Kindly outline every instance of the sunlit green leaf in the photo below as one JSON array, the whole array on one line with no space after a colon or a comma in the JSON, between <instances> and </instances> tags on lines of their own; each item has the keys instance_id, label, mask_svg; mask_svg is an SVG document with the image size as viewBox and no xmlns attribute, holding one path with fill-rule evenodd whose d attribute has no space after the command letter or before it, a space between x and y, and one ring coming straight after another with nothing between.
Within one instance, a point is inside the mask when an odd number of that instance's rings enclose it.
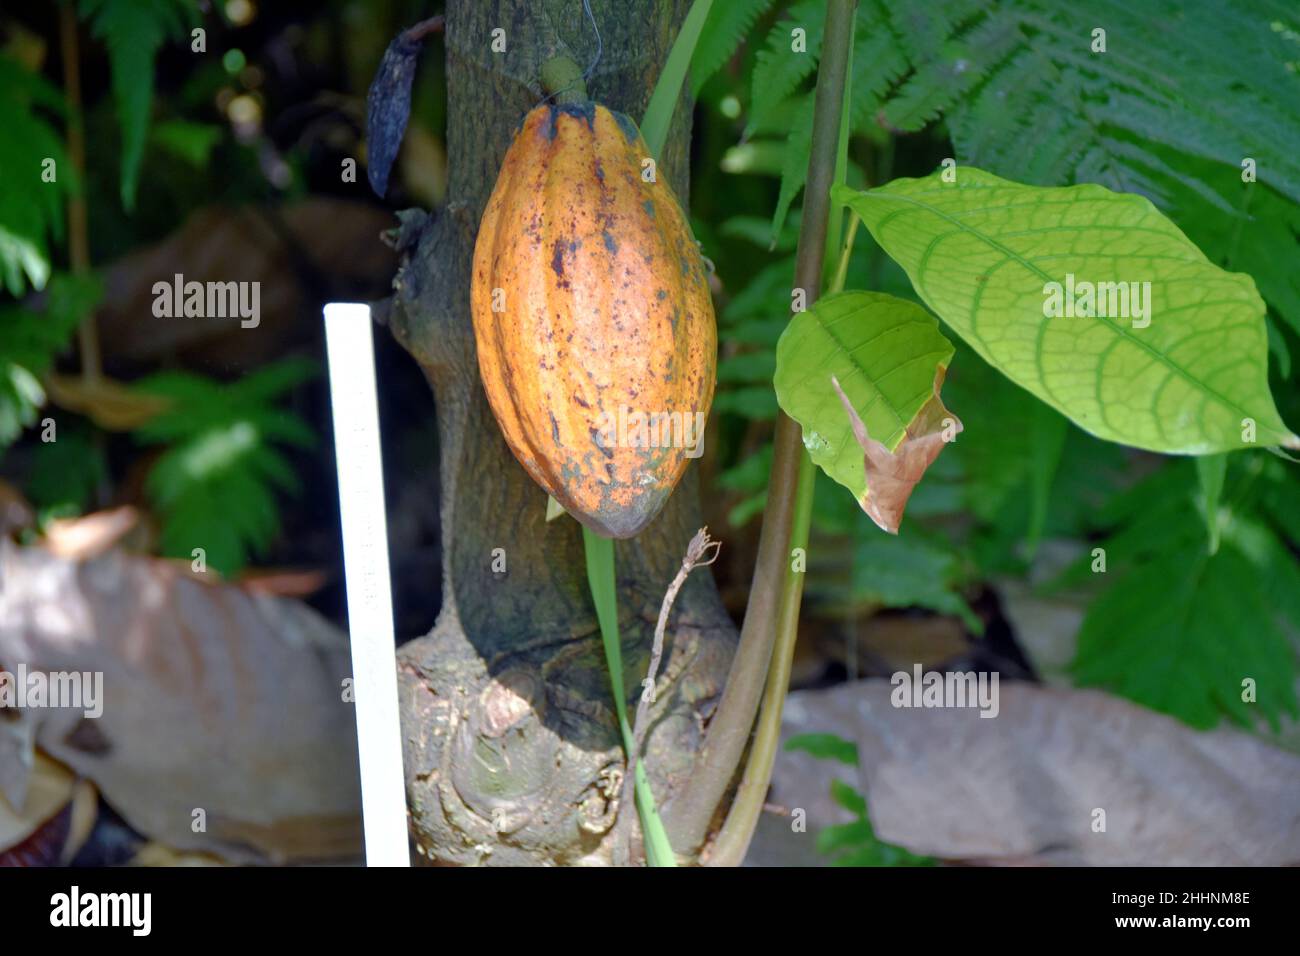
<instances>
[{"instance_id":1,"label":"sunlit green leaf","mask_svg":"<svg viewBox=\"0 0 1300 956\"><path fill-rule=\"evenodd\" d=\"M939 330L937 321L918 305L880 293L846 292L824 298L809 309L794 316L777 347L776 392L782 408L803 427L803 441L814 463L861 501L868 492L863 450L854 438L848 416L831 382L833 376L865 423L870 436L892 451L897 448L923 405L934 396L936 370L946 368L954 349Z\"/></svg>"},{"instance_id":2,"label":"sunlit green leaf","mask_svg":"<svg viewBox=\"0 0 1300 956\"><path fill-rule=\"evenodd\" d=\"M1244 421L1254 422L1257 443L1300 445L1278 414L1268 388L1264 306L1249 276L1221 271L1144 198L1089 185L1061 188L1039 188L1012 183L976 169L961 168L951 183L940 172L923 179L901 179L867 193L837 189L834 196L857 211L882 247L904 267L924 302L996 368L1098 437L1161 452L1199 454L1243 448ZM1083 282L1098 290L1087 318L1076 313L1087 308ZM1056 305L1075 314L1050 314Z\"/></svg>"}]
</instances>

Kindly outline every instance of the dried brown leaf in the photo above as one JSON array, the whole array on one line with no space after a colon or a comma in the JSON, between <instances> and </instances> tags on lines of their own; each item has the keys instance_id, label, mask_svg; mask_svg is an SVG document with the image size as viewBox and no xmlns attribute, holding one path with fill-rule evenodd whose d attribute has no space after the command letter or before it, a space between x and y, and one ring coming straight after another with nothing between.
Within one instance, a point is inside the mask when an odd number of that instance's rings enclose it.
<instances>
[{"instance_id":1,"label":"dried brown leaf","mask_svg":"<svg viewBox=\"0 0 1300 956\"><path fill-rule=\"evenodd\" d=\"M343 699L342 682L351 672L347 638L319 615L299 602L255 594L229 584L204 584L173 563L110 551L80 562L0 540L0 663L11 670L102 672L102 716L88 719L81 709L27 709L20 712L24 724L35 721L35 745L98 786L105 800L141 833L179 849L213 852L229 860L255 862L356 857L360 852L358 763L353 704ZM18 739L0 737L0 756L12 771ZM8 793L20 794L27 783L0 772ZM194 831L195 810L206 815L206 830Z\"/></svg>"},{"instance_id":2,"label":"dried brown leaf","mask_svg":"<svg viewBox=\"0 0 1300 956\"><path fill-rule=\"evenodd\" d=\"M858 503L881 529L897 535L907 502L915 487L946 444L962 431L963 425L943 404L939 394L946 369L941 365L936 371L932 397L924 403L908 426L904 437L892 452L882 443L870 437L865 424L833 375L832 383L849 418L855 439L864 452L867 489Z\"/></svg>"}]
</instances>

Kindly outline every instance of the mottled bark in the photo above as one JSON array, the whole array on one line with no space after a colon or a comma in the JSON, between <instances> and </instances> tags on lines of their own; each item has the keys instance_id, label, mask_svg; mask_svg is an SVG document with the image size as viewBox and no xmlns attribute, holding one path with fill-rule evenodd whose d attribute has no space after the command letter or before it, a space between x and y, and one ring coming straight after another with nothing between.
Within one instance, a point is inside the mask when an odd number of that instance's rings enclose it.
<instances>
[{"instance_id":1,"label":"mottled bark","mask_svg":"<svg viewBox=\"0 0 1300 956\"><path fill-rule=\"evenodd\" d=\"M595 616L588 593L579 525L568 518L545 523L546 495L525 473L504 445L479 381L469 309L470 268L475 231L505 150L525 113L541 99L540 64L561 52L586 65L595 57L596 39L579 0L450 0L447 11L448 147L450 173L447 204L418 231L396 283L392 331L422 366L435 394L442 455L443 611L432 633L401 648L400 685L408 796L414 839L424 856L457 863L560 864L608 861L624 763ZM670 805L690 767L734 650L735 633L707 573L692 575L675 606L648 739L647 764L659 803ZM620 610L629 699L636 702L660 602L700 521L696 475L691 468L660 517L640 537L617 545ZM596 0L592 5L603 42L603 54L588 84L593 98L635 117L642 115L688 0ZM680 197L686 199L689 103L683 98L658 167ZM492 52L493 29L505 29L506 53ZM493 550L503 548L507 571L493 572Z\"/></svg>"}]
</instances>

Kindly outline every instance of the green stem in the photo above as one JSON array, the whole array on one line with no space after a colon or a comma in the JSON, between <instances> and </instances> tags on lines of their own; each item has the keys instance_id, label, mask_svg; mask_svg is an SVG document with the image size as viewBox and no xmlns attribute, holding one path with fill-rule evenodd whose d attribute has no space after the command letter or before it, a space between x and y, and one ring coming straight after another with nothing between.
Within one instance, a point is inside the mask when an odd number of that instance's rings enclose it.
<instances>
[{"instance_id":1,"label":"green stem","mask_svg":"<svg viewBox=\"0 0 1300 956\"><path fill-rule=\"evenodd\" d=\"M625 753L630 756L634 751L633 733L628 718L617 610L617 597L613 540L599 535L584 527L583 534L587 573L599 624ZM647 862L650 866L676 866L675 858L664 827L656 809L654 799L644 767L645 761L637 761L635 788L645 846Z\"/></svg>"},{"instance_id":2,"label":"green stem","mask_svg":"<svg viewBox=\"0 0 1300 956\"><path fill-rule=\"evenodd\" d=\"M850 111L852 95L850 88L842 98L833 181L833 185L844 185L847 179L848 157L848 147L851 116ZM827 231L825 243L828 255L833 255L839 251L836 245L843 240L851 244L851 238L843 235L842 226L845 209L839 204L832 204L829 210ZM845 78L852 77L853 48L850 40L845 68ZM823 278L825 282L834 282L833 277L827 273ZM847 268L847 262L841 258L840 263L842 268Z\"/></svg>"},{"instance_id":3,"label":"green stem","mask_svg":"<svg viewBox=\"0 0 1300 956\"><path fill-rule=\"evenodd\" d=\"M709 866L739 866L747 852L763 808L778 748L784 700L787 693L797 635L805 571L793 569L793 558L782 587L777 622L777 639L768 670L761 710L748 763L724 825L719 833L707 862ZM800 457L794 519L790 542L791 550L800 549L801 555L806 555L817 471L809 455L805 451Z\"/></svg>"},{"instance_id":4,"label":"green stem","mask_svg":"<svg viewBox=\"0 0 1300 956\"><path fill-rule=\"evenodd\" d=\"M780 632L783 646L793 641L800 600L785 600L787 586L801 598L803 574L790 575L790 548L797 527L801 485L806 485L809 503L813 481L800 482L800 474L806 467L800 426L783 413L778 413L772 466L755 570L736 656L694 772L668 820L674 841L683 851L694 851L701 843L740 761L750 735ZM828 0L824 45L815 95L813 132L801 230L796 259L796 286L804 291L810 306L821 288L830 208L829 196L839 151L855 0ZM728 846L747 845L757 816L751 819L752 801L747 801L728 820ZM777 722L789 672L770 693ZM764 789L771 770L756 765L749 790Z\"/></svg>"},{"instance_id":5,"label":"green stem","mask_svg":"<svg viewBox=\"0 0 1300 956\"><path fill-rule=\"evenodd\" d=\"M555 99L557 103L568 104L584 102L588 97L582 68L569 57L561 55L548 60L541 67L540 76L543 89Z\"/></svg>"}]
</instances>

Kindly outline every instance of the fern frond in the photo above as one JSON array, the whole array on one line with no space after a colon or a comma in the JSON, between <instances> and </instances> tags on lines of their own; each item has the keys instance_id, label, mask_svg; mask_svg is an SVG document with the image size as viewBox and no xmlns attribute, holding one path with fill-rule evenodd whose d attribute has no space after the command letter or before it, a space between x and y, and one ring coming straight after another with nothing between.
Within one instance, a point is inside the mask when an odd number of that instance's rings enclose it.
<instances>
[{"instance_id":1,"label":"fern frond","mask_svg":"<svg viewBox=\"0 0 1300 956\"><path fill-rule=\"evenodd\" d=\"M803 0L791 7L785 16L770 31L763 49L756 53L752 81L751 114L748 128L750 132L762 125L772 111L776 109L808 78L814 74L819 59L825 23L825 3L820 0ZM804 49L794 50L794 32L797 28L803 30Z\"/></svg>"},{"instance_id":2,"label":"fern frond","mask_svg":"<svg viewBox=\"0 0 1300 956\"><path fill-rule=\"evenodd\" d=\"M939 116L968 92L981 84L991 71L1026 44L1027 39L1013 18L995 10L963 34L955 35L944 44L940 55L921 64L884 110L887 123L902 131L917 131Z\"/></svg>"},{"instance_id":3,"label":"fern frond","mask_svg":"<svg viewBox=\"0 0 1300 956\"><path fill-rule=\"evenodd\" d=\"M1300 77L1294 65L1300 55L1285 38L1295 15L1271 21L1245 0L1151 0L1137 5L1127 0L1098 0L1084 9L1066 0L1023 0L991 4L974 16L966 0L945 0L921 6L904 0L878 0L889 13L887 25L877 19L875 29L892 28L908 54L910 74L887 107L886 115L899 129L914 129L942 115L949 123L960 160L1021 181L1047 185L1087 181L1144 192L1158 202L1167 202L1172 168L1152 160L1152 144L1235 167L1246 157L1255 158L1262 178L1284 195L1300 200L1300 128L1293 105L1300 100ZM1106 50L1093 52L1092 30L1104 23ZM1063 128L1062 116L1082 127L1073 131ZM1032 133L1036 148L1024 149L1025 133ZM1045 163L1038 146L1056 154ZM947 38L938 39L938 26L946 24ZM1068 137L1060 144L1045 129Z\"/></svg>"},{"instance_id":4,"label":"fern frond","mask_svg":"<svg viewBox=\"0 0 1300 956\"><path fill-rule=\"evenodd\" d=\"M883 19L879 11L878 0L864 0L855 19L854 45L852 63L850 115L850 127L853 132L865 132L869 126L876 123L877 114L885 101L886 95L907 72L908 62L894 36L889 30L878 28Z\"/></svg>"},{"instance_id":5,"label":"fern frond","mask_svg":"<svg viewBox=\"0 0 1300 956\"><path fill-rule=\"evenodd\" d=\"M58 114L65 111L65 104L58 90L8 56L0 54L0 165L0 255L0 281L14 297L23 295L28 285L41 290L51 274L46 238L60 239L63 229L63 201L77 181L71 165L66 159L61 137L42 111Z\"/></svg>"},{"instance_id":6,"label":"fern frond","mask_svg":"<svg viewBox=\"0 0 1300 956\"><path fill-rule=\"evenodd\" d=\"M81 0L80 15L91 23L92 34L106 44L109 53L113 93L116 100L122 140L121 194L124 207L130 211L134 206L141 160L148 127L153 92L155 56L166 40L183 34L188 25L197 22L196 7L184 0Z\"/></svg>"},{"instance_id":7,"label":"fern frond","mask_svg":"<svg viewBox=\"0 0 1300 956\"><path fill-rule=\"evenodd\" d=\"M51 368L55 358L68 344L76 328L98 301L102 290L94 276L75 277L61 273L51 280L44 296L44 308L38 311L23 305L8 305L0 309L0 451L13 442L24 428L35 422L37 410L45 403L45 395L39 379Z\"/></svg>"},{"instance_id":8,"label":"fern frond","mask_svg":"<svg viewBox=\"0 0 1300 956\"><path fill-rule=\"evenodd\" d=\"M772 6L773 0L723 0L712 6L697 42L690 68L692 95L697 96L704 85L732 56L743 40L747 37L757 21Z\"/></svg>"},{"instance_id":9,"label":"fern frond","mask_svg":"<svg viewBox=\"0 0 1300 956\"><path fill-rule=\"evenodd\" d=\"M167 409L134 432L137 441L168 446L150 472L145 486L163 519L162 547L165 554L189 558L195 548L203 548L208 564L225 574L238 570L253 555L265 553L280 528L275 491L296 492L300 483L278 445L312 445L315 437L306 423L277 404L285 393L319 372L314 362L290 358L264 367L230 384L182 372L160 372L137 383L138 390L171 399Z\"/></svg>"},{"instance_id":10,"label":"fern frond","mask_svg":"<svg viewBox=\"0 0 1300 956\"><path fill-rule=\"evenodd\" d=\"M932 61L938 57L951 37L989 6L979 0L941 0L929 3L917 3L904 0L885 0L887 23L881 22L881 27L891 29L910 62L916 64Z\"/></svg>"},{"instance_id":11,"label":"fern frond","mask_svg":"<svg viewBox=\"0 0 1300 956\"><path fill-rule=\"evenodd\" d=\"M772 245L780 234L791 204L806 182L808 157L811 145L814 111L813 99L815 95L811 92L803 95L794 123L791 127L783 163L780 190L772 224Z\"/></svg>"}]
</instances>

